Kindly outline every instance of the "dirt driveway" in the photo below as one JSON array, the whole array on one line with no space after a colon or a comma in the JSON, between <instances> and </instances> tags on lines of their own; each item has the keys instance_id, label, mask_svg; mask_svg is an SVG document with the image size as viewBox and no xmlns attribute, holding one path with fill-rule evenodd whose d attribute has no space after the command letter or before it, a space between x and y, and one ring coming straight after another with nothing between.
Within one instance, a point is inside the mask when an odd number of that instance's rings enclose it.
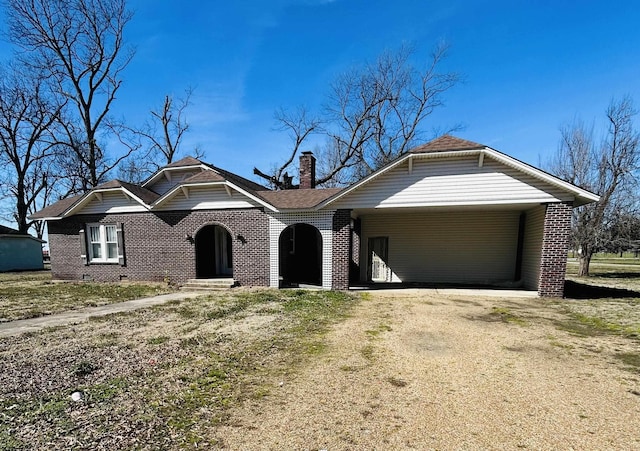
<instances>
[{"instance_id":1,"label":"dirt driveway","mask_svg":"<svg viewBox=\"0 0 640 451\"><path fill-rule=\"evenodd\" d=\"M333 330L328 337L330 349L295 376L272 381L274 388L268 396L248 402L232 412L230 424L217 430L226 449L474 449L640 449L640 375L637 368L629 370L616 355L637 352L638 341L609 335L576 336L558 328L557 322L567 317L555 306L539 299L498 299L429 295L419 291L376 292L360 304L352 316Z\"/></svg>"}]
</instances>

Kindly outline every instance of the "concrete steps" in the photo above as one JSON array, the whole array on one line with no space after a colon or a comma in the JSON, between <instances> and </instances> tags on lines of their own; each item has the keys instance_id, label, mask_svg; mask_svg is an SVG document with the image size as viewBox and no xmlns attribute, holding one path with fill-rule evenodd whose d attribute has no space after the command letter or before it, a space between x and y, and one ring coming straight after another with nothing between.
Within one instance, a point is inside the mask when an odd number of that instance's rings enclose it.
<instances>
[{"instance_id":1,"label":"concrete steps","mask_svg":"<svg viewBox=\"0 0 640 451\"><path fill-rule=\"evenodd\" d=\"M228 289L232 288L235 284L235 280L232 278L217 278L213 279L189 279L186 284L182 285L179 290L192 291L212 291L224 289Z\"/></svg>"}]
</instances>

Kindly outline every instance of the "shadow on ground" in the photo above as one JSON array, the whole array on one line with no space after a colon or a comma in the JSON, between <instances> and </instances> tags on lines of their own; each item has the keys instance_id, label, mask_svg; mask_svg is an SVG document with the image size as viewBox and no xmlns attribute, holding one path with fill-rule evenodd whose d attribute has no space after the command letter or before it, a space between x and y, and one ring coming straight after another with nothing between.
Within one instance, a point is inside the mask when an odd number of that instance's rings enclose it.
<instances>
[{"instance_id":1,"label":"shadow on ground","mask_svg":"<svg viewBox=\"0 0 640 451\"><path fill-rule=\"evenodd\" d=\"M640 292L618 288L614 288L590 285L572 281L565 281L565 297L573 299L593 299L616 298L640 298Z\"/></svg>"}]
</instances>

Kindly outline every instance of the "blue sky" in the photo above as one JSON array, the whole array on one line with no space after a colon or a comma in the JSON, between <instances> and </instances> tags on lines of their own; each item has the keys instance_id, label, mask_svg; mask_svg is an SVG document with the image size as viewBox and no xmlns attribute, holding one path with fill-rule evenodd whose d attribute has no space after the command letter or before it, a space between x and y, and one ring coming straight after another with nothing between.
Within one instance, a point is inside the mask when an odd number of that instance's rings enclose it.
<instances>
[{"instance_id":1,"label":"blue sky","mask_svg":"<svg viewBox=\"0 0 640 451\"><path fill-rule=\"evenodd\" d=\"M439 40L450 44L450 54L442 69L460 73L466 80L445 94L445 105L424 122L427 131L460 123L466 127L457 136L488 145L536 166L550 158L557 148L560 126L578 117L600 121L611 98L630 94L640 106L638 79L640 72L640 9L634 1L554 1L284 0L197 1L129 0L129 7L136 13L127 30L127 40L137 51L123 75L123 84L112 112L135 126L144 122L150 108L160 106L165 94L181 95L188 86L195 89L187 116L192 128L183 145L184 154L198 144L205 152L206 161L253 179L253 165L265 170L288 154L289 141L285 133L274 131L273 113L277 108L293 109L302 104L315 111L320 108L330 81L348 68L374 58L386 49L396 49L404 43L413 44L424 58ZM0 46L0 56L8 56L7 44Z\"/></svg>"},{"instance_id":2,"label":"blue sky","mask_svg":"<svg viewBox=\"0 0 640 451\"><path fill-rule=\"evenodd\" d=\"M348 67L373 59L385 49L395 49L404 43L413 43L424 58L438 41L445 40L450 46L450 55L442 69L461 73L465 80L445 95L446 104L425 122L427 131L460 123L466 127L456 135L490 146L535 165L548 159L557 148L559 126L576 118L602 121L603 113L611 98L628 94L640 102L638 79L640 72L640 9L635 2L573 1L544 1L290 0L221 2L136 0L129 3L135 14L128 31L128 40L136 49L136 56L124 74L124 82L115 111L134 124L143 120L149 108L160 104L165 93L179 94L188 86L196 88L187 115L192 127L183 151L198 145L206 152L206 161L250 177L253 165L265 169L286 156L289 142L285 134L274 131L273 112L278 108L293 108L302 104L313 110L320 108L329 83Z\"/></svg>"}]
</instances>

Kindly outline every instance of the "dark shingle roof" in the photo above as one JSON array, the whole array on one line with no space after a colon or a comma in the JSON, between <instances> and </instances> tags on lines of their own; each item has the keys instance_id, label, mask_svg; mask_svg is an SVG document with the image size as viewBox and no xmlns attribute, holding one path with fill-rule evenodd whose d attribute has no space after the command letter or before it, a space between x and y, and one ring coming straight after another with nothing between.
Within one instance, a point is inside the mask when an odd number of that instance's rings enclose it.
<instances>
[{"instance_id":1,"label":"dark shingle roof","mask_svg":"<svg viewBox=\"0 0 640 451\"><path fill-rule=\"evenodd\" d=\"M422 145L415 147L408 152L413 153L421 153L438 152L462 150L482 149L487 146L481 144L459 138L449 135L444 135Z\"/></svg>"},{"instance_id":2,"label":"dark shingle roof","mask_svg":"<svg viewBox=\"0 0 640 451\"><path fill-rule=\"evenodd\" d=\"M268 190L267 188L257 183L233 173L217 167L209 165L213 170L217 172L227 180L246 189L253 192L257 191Z\"/></svg>"},{"instance_id":3,"label":"dark shingle roof","mask_svg":"<svg viewBox=\"0 0 640 451\"><path fill-rule=\"evenodd\" d=\"M256 194L279 209L301 209L310 208L315 206L342 190L344 188L328 188L326 189L298 189L274 191L257 191Z\"/></svg>"},{"instance_id":4,"label":"dark shingle roof","mask_svg":"<svg viewBox=\"0 0 640 451\"><path fill-rule=\"evenodd\" d=\"M31 219L39 219L55 217L59 216L84 196L85 195L77 195L63 199L62 199L46 207L30 216L28 217Z\"/></svg>"},{"instance_id":5,"label":"dark shingle roof","mask_svg":"<svg viewBox=\"0 0 640 451\"><path fill-rule=\"evenodd\" d=\"M202 165L203 163L199 160L190 156L188 156L176 161L171 163L163 167L164 168L185 167Z\"/></svg>"},{"instance_id":6,"label":"dark shingle roof","mask_svg":"<svg viewBox=\"0 0 640 451\"><path fill-rule=\"evenodd\" d=\"M99 185L92 189L90 192L92 191L104 189L124 188L139 198L148 205L152 203L160 197L160 195L149 189L130 183L115 179Z\"/></svg>"},{"instance_id":7,"label":"dark shingle roof","mask_svg":"<svg viewBox=\"0 0 640 451\"><path fill-rule=\"evenodd\" d=\"M19 235L20 233L19 231L12 228L7 227L2 225L0 225L0 234L5 235L10 234L15 235Z\"/></svg>"},{"instance_id":8,"label":"dark shingle roof","mask_svg":"<svg viewBox=\"0 0 640 451\"><path fill-rule=\"evenodd\" d=\"M195 183L206 182L218 182L225 181L224 177L212 171L203 171L184 180L181 184Z\"/></svg>"}]
</instances>

